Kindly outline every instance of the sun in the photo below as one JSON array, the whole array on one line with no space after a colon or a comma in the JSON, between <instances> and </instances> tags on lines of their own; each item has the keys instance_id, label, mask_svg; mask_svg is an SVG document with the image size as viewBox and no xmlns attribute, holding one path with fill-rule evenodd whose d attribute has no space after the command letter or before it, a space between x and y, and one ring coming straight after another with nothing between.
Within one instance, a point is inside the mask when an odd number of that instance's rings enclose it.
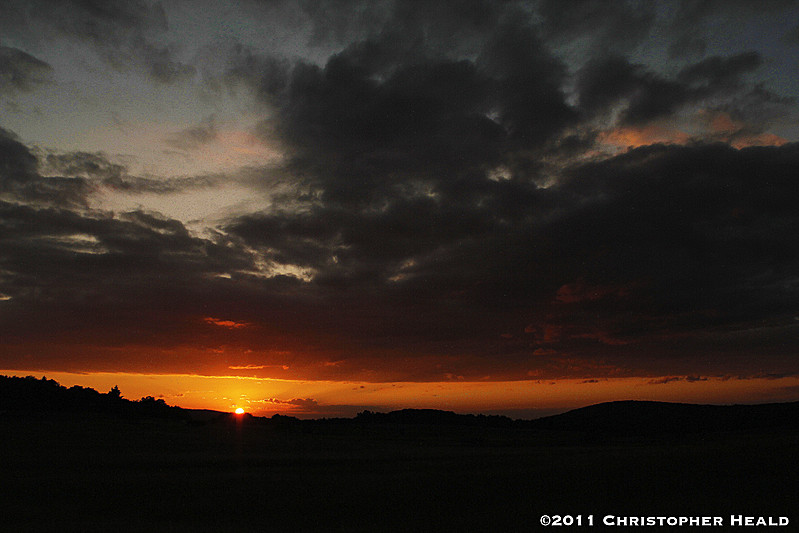
<instances>
[{"instance_id":1,"label":"sun","mask_svg":"<svg viewBox=\"0 0 799 533\"><path fill-rule=\"evenodd\" d=\"M236 413L234 414L241 415L245 413L245 412L243 408L239 407L240 408L236 408L234 412Z\"/></svg>"}]
</instances>

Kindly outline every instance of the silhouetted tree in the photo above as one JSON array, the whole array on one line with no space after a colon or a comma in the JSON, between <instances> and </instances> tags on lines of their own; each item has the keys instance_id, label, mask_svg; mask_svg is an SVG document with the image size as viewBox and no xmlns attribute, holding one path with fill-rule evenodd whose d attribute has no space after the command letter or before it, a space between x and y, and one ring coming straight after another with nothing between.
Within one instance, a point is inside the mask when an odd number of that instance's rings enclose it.
<instances>
[{"instance_id":1,"label":"silhouetted tree","mask_svg":"<svg viewBox=\"0 0 799 533\"><path fill-rule=\"evenodd\" d=\"M54 380L49 380L43 376L41 380L31 376L19 377L0 376L0 411L10 410L28 412L73 412L114 414L126 417L151 417L181 419L187 417L180 408L167 405L164 400L148 396L137 402L123 399L119 389L116 385L107 393L101 393L91 388L76 385L69 388L64 387Z\"/></svg>"},{"instance_id":2,"label":"silhouetted tree","mask_svg":"<svg viewBox=\"0 0 799 533\"><path fill-rule=\"evenodd\" d=\"M140 399L139 402L140 404L155 407L167 407L166 403L163 399L159 398L157 399L152 396L147 396Z\"/></svg>"}]
</instances>

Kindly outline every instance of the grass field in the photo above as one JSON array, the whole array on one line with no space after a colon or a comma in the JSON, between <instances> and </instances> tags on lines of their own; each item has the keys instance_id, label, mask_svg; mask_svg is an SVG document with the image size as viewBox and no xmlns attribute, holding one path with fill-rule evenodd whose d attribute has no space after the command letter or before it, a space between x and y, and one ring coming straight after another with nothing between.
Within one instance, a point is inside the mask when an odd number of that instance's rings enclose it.
<instances>
[{"instance_id":1,"label":"grass field","mask_svg":"<svg viewBox=\"0 0 799 533\"><path fill-rule=\"evenodd\" d=\"M99 415L5 413L0 419L2 525L12 531L541 531L540 515L603 515L727 516L731 514L789 516L795 525L799 493L799 436L794 432L720 433L665 440L587 442L575 433L531 429L393 424L369 425L304 424L281 427L249 419L190 424L180 421L123 420Z\"/></svg>"}]
</instances>

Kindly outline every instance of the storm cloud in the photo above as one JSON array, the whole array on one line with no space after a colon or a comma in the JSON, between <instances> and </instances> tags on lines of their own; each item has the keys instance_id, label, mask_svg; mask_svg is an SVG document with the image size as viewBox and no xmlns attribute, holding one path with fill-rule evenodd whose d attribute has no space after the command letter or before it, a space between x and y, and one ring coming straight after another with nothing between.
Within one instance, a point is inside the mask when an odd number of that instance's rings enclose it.
<instances>
[{"instance_id":1,"label":"storm cloud","mask_svg":"<svg viewBox=\"0 0 799 533\"><path fill-rule=\"evenodd\" d=\"M125 69L132 63L140 65L151 79L161 83L173 83L194 76L195 68L176 59L174 51L169 45L159 45L155 38L167 30L168 26L162 4L139 1L117 1L69 0L64 2L49 0L36 0L32 2L4 2L4 19L0 24L0 28L7 35L25 42L38 44L37 40L52 40L63 38L86 43L109 65L118 69ZM33 67L41 69L42 62L23 53L25 68L29 70Z\"/></svg>"},{"instance_id":2,"label":"storm cloud","mask_svg":"<svg viewBox=\"0 0 799 533\"><path fill-rule=\"evenodd\" d=\"M0 45L0 92L15 91L27 91L37 85L47 82L52 70L50 65L20 50Z\"/></svg>"},{"instance_id":3,"label":"storm cloud","mask_svg":"<svg viewBox=\"0 0 799 533\"><path fill-rule=\"evenodd\" d=\"M234 121L223 114L245 108L252 125L245 133L281 155L273 161L203 176L134 175L112 154L31 146L5 129L0 132L0 288L4 363L22 366L35 357L54 365L62 352L70 368L178 369L188 361L198 373L245 369L261 376L303 379L361 379L373 381L504 380L638 376L692 382L695 376L759 375L764 367L785 376L799 371L796 360L799 247L799 148L788 127L796 113L794 96L763 74L771 59L761 46L711 54L703 33L690 42L675 29L655 53L647 50L652 33L671 26L692 3L642 5L625 2L393 2L244 3L240 8L270 28L282 25L296 30L296 49L230 38L191 55L156 35L169 34L168 10L158 4L73 2L76 13L55 19L62 7L43 15L19 7L14 14L55 36L91 44L105 62L146 66L144 76L157 84L198 83L197 93L211 102L206 113L151 133L165 149L200 159ZM122 210L100 207L103 194L154 196L218 190L233 183L249 186L247 195L213 225L171 218L146 207ZM15 59L16 91L33 87L36 58ZM697 15L696 26L734 16L716 4ZM315 401L295 399L293 406L315 408ZM645 137L651 131L663 132L661 143Z\"/></svg>"}]
</instances>

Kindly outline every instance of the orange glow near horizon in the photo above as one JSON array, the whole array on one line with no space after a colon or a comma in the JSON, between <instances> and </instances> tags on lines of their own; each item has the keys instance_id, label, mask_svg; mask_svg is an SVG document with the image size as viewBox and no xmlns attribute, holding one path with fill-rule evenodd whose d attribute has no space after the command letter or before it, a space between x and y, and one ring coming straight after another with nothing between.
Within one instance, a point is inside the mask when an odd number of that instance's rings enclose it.
<instances>
[{"instance_id":1,"label":"orange glow near horizon","mask_svg":"<svg viewBox=\"0 0 799 533\"><path fill-rule=\"evenodd\" d=\"M738 379L710 378L699 380L680 378L621 378L590 380L578 379L489 382L411 382L377 383L349 381L300 381L228 376L204 376L185 374L82 373L0 370L0 374L53 379L67 387L78 385L105 392L118 385L124 398L135 400L145 396L163 398L168 404L193 409L209 409L230 412L239 407L255 416L270 416L277 413L307 418L331 416L351 416L364 409L384 411L406 408L430 408L466 413L507 413L510 417L515 412L557 412L608 401L623 400L646 400L693 403L761 403L799 400L799 377Z\"/></svg>"},{"instance_id":2,"label":"orange glow near horizon","mask_svg":"<svg viewBox=\"0 0 799 533\"><path fill-rule=\"evenodd\" d=\"M641 127L622 127L600 133L599 139L600 143L621 148L631 148L658 143L671 144L686 144L690 139L690 135L683 131L670 127L659 125L649 125Z\"/></svg>"},{"instance_id":3,"label":"orange glow near horizon","mask_svg":"<svg viewBox=\"0 0 799 533\"><path fill-rule=\"evenodd\" d=\"M769 132L763 132L751 131L746 123L733 119L728 113L702 111L697 116L699 130L692 128L695 135L669 124L649 124L642 126L628 126L618 127L601 132L598 139L601 144L619 149L626 149L661 143L668 144L684 145L696 139L705 137L711 140L726 142L737 149L755 146L781 146L789 142L789 140Z\"/></svg>"},{"instance_id":4,"label":"orange glow near horizon","mask_svg":"<svg viewBox=\"0 0 799 533\"><path fill-rule=\"evenodd\" d=\"M772 133L766 132L757 132L747 131L747 126L744 122L733 119L728 113L723 112L707 113L710 132L720 136L734 147L738 149L755 146L781 146L789 142L788 140Z\"/></svg>"}]
</instances>

